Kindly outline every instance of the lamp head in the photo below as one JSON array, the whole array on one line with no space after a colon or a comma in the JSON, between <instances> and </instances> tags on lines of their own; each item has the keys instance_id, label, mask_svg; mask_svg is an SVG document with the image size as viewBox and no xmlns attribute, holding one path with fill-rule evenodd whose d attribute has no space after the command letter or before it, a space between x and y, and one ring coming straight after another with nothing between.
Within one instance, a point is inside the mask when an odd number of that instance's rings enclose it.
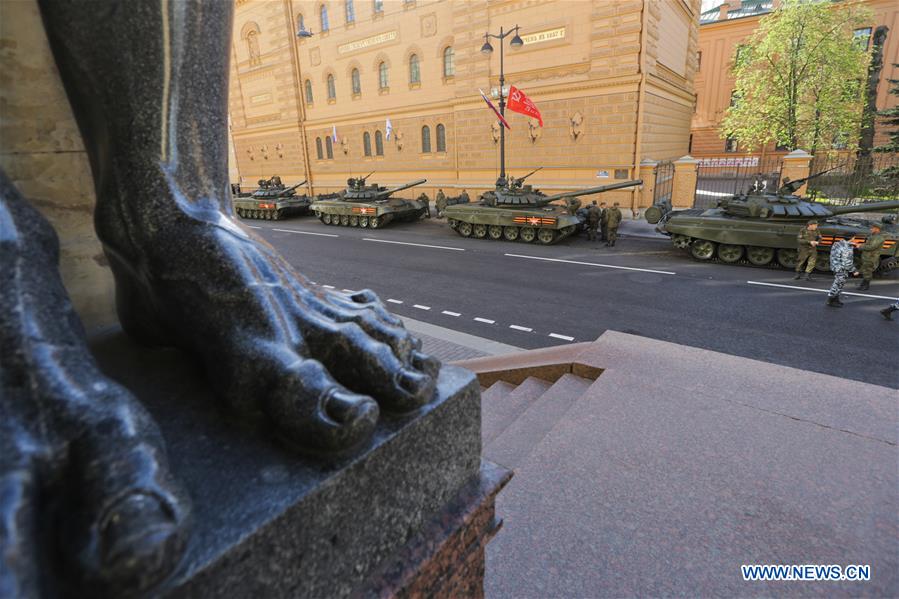
<instances>
[{"instance_id":1,"label":"lamp head","mask_svg":"<svg viewBox=\"0 0 899 599\"><path fill-rule=\"evenodd\" d=\"M492 53L493 52L493 48L489 41L485 41L481 49L481 53L488 55Z\"/></svg>"},{"instance_id":2,"label":"lamp head","mask_svg":"<svg viewBox=\"0 0 899 599\"><path fill-rule=\"evenodd\" d=\"M510 46L514 49L518 49L522 47L524 43L522 39L518 34L516 30L516 34L510 42Z\"/></svg>"}]
</instances>

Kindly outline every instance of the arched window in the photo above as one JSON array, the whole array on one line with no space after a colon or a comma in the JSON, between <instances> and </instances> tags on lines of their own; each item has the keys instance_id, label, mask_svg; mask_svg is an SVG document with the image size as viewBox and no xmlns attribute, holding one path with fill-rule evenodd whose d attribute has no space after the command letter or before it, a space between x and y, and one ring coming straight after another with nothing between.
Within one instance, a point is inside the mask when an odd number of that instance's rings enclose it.
<instances>
[{"instance_id":1,"label":"arched window","mask_svg":"<svg viewBox=\"0 0 899 599\"><path fill-rule=\"evenodd\" d=\"M345 0L345 8L346 22L347 24L355 22L355 16L354 5L353 0Z\"/></svg>"},{"instance_id":2,"label":"arched window","mask_svg":"<svg viewBox=\"0 0 899 599\"><path fill-rule=\"evenodd\" d=\"M326 140L326 150L327 158L329 159L333 159L333 151L332 138L329 136L325 138Z\"/></svg>"},{"instance_id":3,"label":"arched window","mask_svg":"<svg viewBox=\"0 0 899 599\"><path fill-rule=\"evenodd\" d=\"M369 132L364 132L363 137L363 146L365 156L371 156L371 138Z\"/></svg>"},{"instance_id":4,"label":"arched window","mask_svg":"<svg viewBox=\"0 0 899 599\"><path fill-rule=\"evenodd\" d=\"M301 31L305 30L304 17L301 13L297 17L297 28L298 32Z\"/></svg>"},{"instance_id":5,"label":"arched window","mask_svg":"<svg viewBox=\"0 0 899 599\"><path fill-rule=\"evenodd\" d=\"M316 149L317 159L322 160L323 158L323 154L322 141L320 137L319 137L317 138L316 139Z\"/></svg>"},{"instance_id":6,"label":"arched window","mask_svg":"<svg viewBox=\"0 0 899 599\"><path fill-rule=\"evenodd\" d=\"M375 135L375 147L376 155L380 156L384 156L383 136L380 130L376 130Z\"/></svg>"},{"instance_id":7,"label":"arched window","mask_svg":"<svg viewBox=\"0 0 899 599\"><path fill-rule=\"evenodd\" d=\"M421 134L421 145L423 153L427 153L431 152L430 128L427 125L422 127Z\"/></svg>"},{"instance_id":8,"label":"arched window","mask_svg":"<svg viewBox=\"0 0 899 599\"><path fill-rule=\"evenodd\" d=\"M419 60L418 56L413 54L409 60L409 82L415 84L420 82L420 69Z\"/></svg>"},{"instance_id":9,"label":"arched window","mask_svg":"<svg viewBox=\"0 0 899 599\"><path fill-rule=\"evenodd\" d=\"M355 68L351 72L352 94L361 94L361 86L359 70Z\"/></svg>"},{"instance_id":10,"label":"arched window","mask_svg":"<svg viewBox=\"0 0 899 599\"><path fill-rule=\"evenodd\" d=\"M445 126L442 124L438 124L436 131L436 138L437 152L446 152L446 143Z\"/></svg>"},{"instance_id":11,"label":"arched window","mask_svg":"<svg viewBox=\"0 0 899 599\"><path fill-rule=\"evenodd\" d=\"M314 104L312 85L311 81L307 79L305 82L305 92L306 100L307 104Z\"/></svg>"},{"instance_id":12,"label":"arched window","mask_svg":"<svg viewBox=\"0 0 899 599\"><path fill-rule=\"evenodd\" d=\"M383 0L373 0L373 9L374 13L378 14L383 13Z\"/></svg>"},{"instance_id":13,"label":"arched window","mask_svg":"<svg viewBox=\"0 0 899 599\"><path fill-rule=\"evenodd\" d=\"M323 3L320 8L320 22L321 20L320 28L322 32L327 32L329 29L329 24L328 17L327 8Z\"/></svg>"},{"instance_id":14,"label":"arched window","mask_svg":"<svg viewBox=\"0 0 899 599\"><path fill-rule=\"evenodd\" d=\"M443 73L444 77L450 77L454 76L454 51L452 46L448 46L443 53Z\"/></svg>"},{"instance_id":15,"label":"arched window","mask_svg":"<svg viewBox=\"0 0 899 599\"><path fill-rule=\"evenodd\" d=\"M381 62L378 67L379 73L379 89L388 89L388 68L386 62Z\"/></svg>"},{"instance_id":16,"label":"arched window","mask_svg":"<svg viewBox=\"0 0 899 599\"><path fill-rule=\"evenodd\" d=\"M336 99L336 91L334 78L332 74L329 74L327 78L327 89L328 99L331 100Z\"/></svg>"}]
</instances>

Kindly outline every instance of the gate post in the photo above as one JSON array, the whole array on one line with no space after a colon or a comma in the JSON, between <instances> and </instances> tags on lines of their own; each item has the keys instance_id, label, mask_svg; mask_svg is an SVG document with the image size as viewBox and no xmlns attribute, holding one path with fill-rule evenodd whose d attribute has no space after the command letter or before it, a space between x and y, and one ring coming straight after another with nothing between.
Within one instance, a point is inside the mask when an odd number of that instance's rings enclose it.
<instances>
[{"instance_id":1,"label":"gate post","mask_svg":"<svg viewBox=\"0 0 899 599\"><path fill-rule=\"evenodd\" d=\"M694 203L697 183L697 165L700 162L689 155L685 155L674 162L674 177L671 202L673 207L692 207Z\"/></svg>"},{"instance_id":2,"label":"gate post","mask_svg":"<svg viewBox=\"0 0 899 599\"><path fill-rule=\"evenodd\" d=\"M801 149L797 149L784 156L780 182L778 187L783 184L785 179L795 180L804 178L810 176L810 167L812 156ZM803 184L795 193L798 195L804 195L807 190L807 184Z\"/></svg>"},{"instance_id":3,"label":"gate post","mask_svg":"<svg viewBox=\"0 0 899 599\"><path fill-rule=\"evenodd\" d=\"M643 159L640 163L638 171L638 178L643 180L642 189L637 205L637 209L644 209L654 204L654 199L656 176L656 169L659 162L649 159Z\"/></svg>"}]
</instances>

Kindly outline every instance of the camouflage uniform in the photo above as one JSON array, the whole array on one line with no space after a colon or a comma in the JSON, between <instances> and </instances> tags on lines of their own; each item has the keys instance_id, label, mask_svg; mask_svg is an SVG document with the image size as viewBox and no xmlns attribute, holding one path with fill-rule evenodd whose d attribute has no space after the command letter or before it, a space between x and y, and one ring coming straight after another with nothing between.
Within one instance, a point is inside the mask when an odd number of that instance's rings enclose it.
<instances>
[{"instance_id":1,"label":"camouflage uniform","mask_svg":"<svg viewBox=\"0 0 899 599\"><path fill-rule=\"evenodd\" d=\"M885 241L885 236L880 233L872 233L860 248L861 252L861 265L860 270L863 280L860 287L867 288L873 275L874 270L878 267L880 251Z\"/></svg>"},{"instance_id":2,"label":"camouflage uniform","mask_svg":"<svg viewBox=\"0 0 899 599\"><path fill-rule=\"evenodd\" d=\"M447 203L447 199L444 193L441 188L438 192L436 196L435 203L437 214L437 218L443 218L443 213L446 207Z\"/></svg>"},{"instance_id":3,"label":"camouflage uniform","mask_svg":"<svg viewBox=\"0 0 899 599\"><path fill-rule=\"evenodd\" d=\"M577 213L577 210L581 207L582 203L580 199L574 198L567 200L567 209L570 215L574 217Z\"/></svg>"},{"instance_id":4,"label":"camouflage uniform","mask_svg":"<svg viewBox=\"0 0 899 599\"><path fill-rule=\"evenodd\" d=\"M606 245L612 247L614 246L617 239L617 231L622 218L622 214L620 210L617 206L614 206L606 210L606 224L607 230L606 237L607 241Z\"/></svg>"},{"instance_id":5,"label":"camouflage uniform","mask_svg":"<svg viewBox=\"0 0 899 599\"><path fill-rule=\"evenodd\" d=\"M830 254L830 266L834 276L834 280L828 293L827 305L837 307L842 305L839 299L840 294L848 277L854 270L854 260L853 247L846 239L841 239L833 244Z\"/></svg>"},{"instance_id":6,"label":"camouflage uniform","mask_svg":"<svg viewBox=\"0 0 899 599\"><path fill-rule=\"evenodd\" d=\"M418 201L421 201L424 205L424 214L423 212L424 217L429 219L431 218L430 209L430 201L428 196L424 192L418 197Z\"/></svg>"},{"instance_id":7,"label":"camouflage uniform","mask_svg":"<svg viewBox=\"0 0 899 599\"><path fill-rule=\"evenodd\" d=\"M820 242L821 236L818 230L812 230L808 228L803 228L797 236L798 244L798 260L796 266L797 279L800 272L802 272L804 263L806 264L805 271L808 275L812 272L816 264L817 258L817 247L811 242Z\"/></svg>"},{"instance_id":8,"label":"camouflage uniform","mask_svg":"<svg viewBox=\"0 0 899 599\"><path fill-rule=\"evenodd\" d=\"M607 241L608 237L608 229L607 225L608 221L608 208L604 208L600 207L600 241Z\"/></svg>"},{"instance_id":9,"label":"camouflage uniform","mask_svg":"<svg viewBox=\"0 0 899 599\"><path fill-rule=\"evenodd\" d=\"M594 204L588 207L586 220L587 228L588 240L592 241L596 241L597 237L597 230L599 226L602 214L600 209Z\"/></svg>"}]
</instances>

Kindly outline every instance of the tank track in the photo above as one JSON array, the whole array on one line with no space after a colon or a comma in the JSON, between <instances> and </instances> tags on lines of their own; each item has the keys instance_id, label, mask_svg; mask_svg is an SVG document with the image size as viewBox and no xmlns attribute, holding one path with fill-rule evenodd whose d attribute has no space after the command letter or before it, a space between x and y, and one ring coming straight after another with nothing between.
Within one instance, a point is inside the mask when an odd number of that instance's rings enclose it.
<instances>
[{"instance_id":1,"label":"tank track","mask_svg":"<svg viewBox=\"0 0 899 599\"><path fill-rule=\"evenodd\" d=\"M543 245L552 245L576 233L577 229L574 225L560 229L477 224L468 223L454 219L449 219L448 224L459 236L467 238L486 239L501 241L518 241L526 243L535 243ZM544 232L552 232L551 236ZM521 233L525 230L530 230L529 232Z\"/></svg>"},{"instance_id":2,"label":"tank track","mask_svg":"<svg viewBox=\"0 0 899 599\"><path fill-rule=\"evenodd\" d=\"M236 211L239 217L246 219L269 220L279 220L283 217L282 210L274 209L249 209L237 208Z\"/></svg>"}]
</instances>

